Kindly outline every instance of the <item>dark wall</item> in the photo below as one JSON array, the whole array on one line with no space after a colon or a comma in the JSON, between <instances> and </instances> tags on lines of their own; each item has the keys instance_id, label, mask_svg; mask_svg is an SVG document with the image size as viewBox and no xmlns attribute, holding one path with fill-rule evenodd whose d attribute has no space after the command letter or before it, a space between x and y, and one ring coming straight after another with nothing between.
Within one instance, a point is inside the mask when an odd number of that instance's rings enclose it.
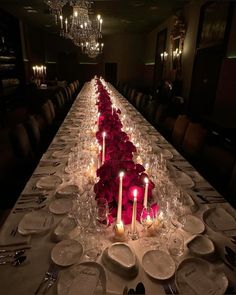
<instances>
[{"instance_id":1,"label":"dark wall","mask_svg":"<svg viewBox=\"0 0 236 295\"><path fill-rule=\"evenodd\" d=\"M82 82L92 78L96 74L101 74L101 57L92 60L82 53L79 47L73 45L72 41L63 38L59 36L59 33L52 34L46 31L35 28L26 24L23 24L23 34L22 39L24 40L25 54L25 59L27 60L26 71L27 80L30 80L32 76L32 66L39 64L43 64L47 66L47 80L65 80L69 82L78 79Z\"/></svg>"}]
</instances>

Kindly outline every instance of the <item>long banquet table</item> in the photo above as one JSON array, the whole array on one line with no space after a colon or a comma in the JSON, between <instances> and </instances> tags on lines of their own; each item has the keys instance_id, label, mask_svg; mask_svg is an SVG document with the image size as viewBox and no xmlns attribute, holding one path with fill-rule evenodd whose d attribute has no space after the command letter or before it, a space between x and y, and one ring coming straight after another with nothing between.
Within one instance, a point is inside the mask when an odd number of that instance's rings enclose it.
<instances>
[{"instance_id":1,"label":"long banquet table","mask_svg":"<svg viewBox=\"0 0 236 295\"><path fill-rule=\"evenodd\" d=\"M87 82L82 88L67 116L45 154L43 156L1 229L0 236L0 254L5 253L1 250L8 249L26 248L25 253L27 257L26 261L17 267L9 264L0 265L0 294L7 295L25 295L34 294L50 264L51 251L56 243L54 232L57 225L66 214L53 214L50 205L56 198L56 193L67 184L71 184L75 180L70 177L66 168L70 151L80 139L80 135L84 132L80 128L81 124L90 113L92 90L91 82ZM194 206L193 215L200 218L206 227L203 234L213 241L217 254L210 262L218 272L224 272L231 287L236 289L236 267L227 265L225 258L225 246L229 246L232 250L236 251L236 245L231 237L236 236L236 215L235 211L230 205L176 150L172 145L168 143L156 129L150 125L134 107L111 85L106 83L112 94L123 106L136 128L144 139L148 137L156 151L162 153L175 181L192 199ZM138 282L143 282L147 294L166 294L165 280L156 280L150 277L144 270L142 266L142 257L147 250L152 249L152 245L143 243L141 235L137 241L127 238L125 242L132 248L138 259L138 275L130 279L126 279L116 273L109 270L105 267L106 275L106 286L107 294L123 294L124 287L135 288ZM37 234L21 235L17 230L18 224L27 213L34 209L39 210L50 211L52 216L50 230ZM234 217L235 227L228 229L226 224L224 230L215 230L204 221L205 212L212 208L224 209ZM192 256L188 249L187 244L195 235L183 229L179 229L184 237L184 250L183 255L174 257L176 265ZM40 190L37 185L42 177L50 173L59 177L62 182ZM100 237L102 251L112 243L112 227L110 225ZM43 194L45 198L41 204L31 202L30 194ZM78 152L81 156L81 161L90 156L88 151L84 145ZM57 283L47 290L47 294L58 294ZM89 177L83 172L79 181L83 184L83 178ZM161 249L168 252L167 245L160 245ZM96 260L102 264L100 255ZM92 132L86 135L87 137L94 136ZM83 255L79 262L86 260ZM159 237L149 237L153 241ZM67 271L65 266L61 271ZM27 196L29 196L29 202L27 202ZM206 290L206 294L211 294Z\"/></svg>"}]
</instances>

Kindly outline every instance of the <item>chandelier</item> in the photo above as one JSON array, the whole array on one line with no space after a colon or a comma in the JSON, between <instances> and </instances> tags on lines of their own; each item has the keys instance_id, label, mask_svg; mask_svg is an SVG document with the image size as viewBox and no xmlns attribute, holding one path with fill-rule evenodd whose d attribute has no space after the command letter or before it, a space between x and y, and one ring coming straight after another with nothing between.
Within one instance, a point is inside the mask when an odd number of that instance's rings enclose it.
<instances>
[{"instance_id":1,"label":"chandelier","mask_svg":"<svg viewBox=\"0 0 236 295\"><path fill-rule=\"evenodd\" d=\"M60 21L60 35L68 39L71 39L73 43L77 46L81 48L82 52L87 54L90 57L95 57L101 53L104 45L99 41L103 38L101 33L102 29L103 20L100 15L97 15L97 19L90 19L91 0L45 0L47 4L51 7L53 4L54 9L51 8L52 14L59 15ZM62 12L62 7L68 2L72 8L72 14L64 19Z\"/></svg>"},{"instance_id":2,"label":"chandelier","mask_svg":"<svg viewBox=\"0 0 236 295\"><path fill-rule=\"evenodd\" d=\"M57 24L57 21L58 17L62 16L62 10L64 6L68 1L69 0L44 0L44 1L49 7L51 14L55 15L56 22Z\"/></svg>"},{"instance_id":3,"label":"chandelier","mask_svg":"<svg viewBox=\"0 0 236 295\"><path fill-rule=\"evenodd\" d=\"M87 54L90 58L94 58L98 55L102 53L104 45L103 43L97 42L95 38L90 38L92 39L88 42L87 42L81 46L82 50L83 53Z\"/></svg>"}]
</instances>

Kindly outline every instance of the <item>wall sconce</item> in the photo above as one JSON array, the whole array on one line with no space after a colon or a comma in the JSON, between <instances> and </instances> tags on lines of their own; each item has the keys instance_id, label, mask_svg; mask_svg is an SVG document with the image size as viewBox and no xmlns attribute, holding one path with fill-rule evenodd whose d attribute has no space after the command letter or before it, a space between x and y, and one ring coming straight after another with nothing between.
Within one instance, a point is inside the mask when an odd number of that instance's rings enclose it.
<instances>
[{"instance_id":1,"label":"wall sconce","mask_svg":"<svg viewBox=\"0 0 236 295\"><path fill-rule=\"evenodd\" d=\"M175 58L180 59L182 52L182 51L177 48L172 52L172 53L174 60Z\"/></svg>"},{"instance_id":2,"label":"wall sconce","mask_svg":"<svg viewBox=\"0 0 236 295\"><path fill-rule=\"evenodd\" d=\"M166 61L168 56L168 54L165 50L164 52L160 54L161 58L161 61Z\"/></svg>"},{"instance_id":3,"label":"wall sconce","mask_svg":"<svg viewBox=\"0 0 236 295\"><path fill-rule=\"evenodd\" d=\"M34 78L45 78L46 74L46 70L47 70L46 66L40 65L41 66L36 65L32 67L33 71L33 74Z\"/></svg>"}]
</instances>

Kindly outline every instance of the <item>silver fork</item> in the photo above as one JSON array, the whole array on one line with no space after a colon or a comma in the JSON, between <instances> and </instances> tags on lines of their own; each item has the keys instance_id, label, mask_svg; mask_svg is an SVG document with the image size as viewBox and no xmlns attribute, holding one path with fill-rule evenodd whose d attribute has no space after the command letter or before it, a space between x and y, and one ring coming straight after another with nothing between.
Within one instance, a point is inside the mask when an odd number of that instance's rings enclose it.
<instances>
[{"instance_id":1,"label":"silver fork","mask_svg":"<svg viewBox=\"0 0 236 295\"><path fill-rule=\"evenodd\" d=\"M45 274L45 275L43 279L39 285L37 289L34 294L34 295L38 294L44 284L49 281L55 268L56 268L56 265L52 262L51 262L48 269Z\"/></svg>"}]
</instances>

